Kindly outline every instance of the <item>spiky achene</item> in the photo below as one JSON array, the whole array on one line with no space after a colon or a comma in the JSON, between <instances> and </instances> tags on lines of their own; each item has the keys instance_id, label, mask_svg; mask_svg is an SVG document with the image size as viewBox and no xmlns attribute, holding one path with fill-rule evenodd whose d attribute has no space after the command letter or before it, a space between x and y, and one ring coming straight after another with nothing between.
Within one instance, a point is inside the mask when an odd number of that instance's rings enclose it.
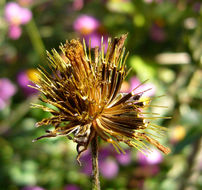
<instances>
[{"instance_id":1,"label":"spiky achene","mask_svg":"<svg viewBox=\"0 0 202 190\"><path fill-rule=\"evenodd\" d=\"M59 47L64 55L65 59L61 57L55 49L52 50L52 54L47 53L50 64L50 68L53 74L49 74L42 66L39 70L41 74L35 88L41 92L40 100L46 105L33 104L33 107L40 108L45 111L49 112L54 116L44 119L36 124L38 126L47 125L51 125L55 127L54 131L49 131L44 135L34 140L41 139L47 137L65 136L77 143L78 160L83 151L85 151L96 133L103 140L112 144L118 152L124 150L120 147L118 142L123 142L130 146L143 151L148 149L147 143L152 144L163 152L167 154L170 150L159 143L147 129L156 131L164 129L160 127L145 121L143 110L148 107L151 100L150 98L142 99L141 96L144 92L136 93L136 90L140 85L126 95L119 93L123 81L126 76L125 63L128 53L125 57L125 49L123 45L127 35L123 35L119 38L116 38L112 41L108 40L108 48L106 54L104 54L104 45L102 44L101 49L95 48L91 56L91 49L89 48L87 53L85 42L82 45L79 40L72 40ZM50 108L49 104L55 108Z\"/></svg>"}]
</instances>

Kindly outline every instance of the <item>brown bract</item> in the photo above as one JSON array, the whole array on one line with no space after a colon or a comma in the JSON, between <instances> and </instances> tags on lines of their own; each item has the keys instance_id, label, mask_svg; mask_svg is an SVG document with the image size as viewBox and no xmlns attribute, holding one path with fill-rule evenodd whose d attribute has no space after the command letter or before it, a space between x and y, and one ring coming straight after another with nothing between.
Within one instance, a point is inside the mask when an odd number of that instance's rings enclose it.
<instances>
[{"instance_id":1,"label":"brown bract","mask_svg":"<svg viewBox=\"0 0 202 190\"><path fill-rule=\"evenodd\" d=\"M48 125L54 126L54 131L47 131L47 133L33 141L47 137L65 136L77 143L77 150L78 154L77 158L78 160L82 152L86 150L93 137L97 134L103 140L112 144L118 152L124 150L120 147L119 142L123 142L142 151L149 149L148 144L152 144L163 152L167 154L170 150L159 143L148 130L158 131L165 128L152 124L145 119L143 110L148 108L151 99L142 99L141 96L144 92L136 93L138 86L131 92L127 94L119 93L123 81L126 76L125 65L126 58L124 44L127 34L108 42L108 48L106 54L104 54L104 44L100 50L96 47L92 53L90 47L87 51L84 41L83 46L79 40L72 40L59 47L66 58L64 60L54 48L51 55L48 51L49 66L53 74L49 74L42 66L39 70L41 74L35 88L41 92L40 100L47 104L33 104L33 107L42 109L52 114L52 117L44 119L36 124L37 126ZM51 107L47 105L52 105Z\"/></svg>"}]
</instances>

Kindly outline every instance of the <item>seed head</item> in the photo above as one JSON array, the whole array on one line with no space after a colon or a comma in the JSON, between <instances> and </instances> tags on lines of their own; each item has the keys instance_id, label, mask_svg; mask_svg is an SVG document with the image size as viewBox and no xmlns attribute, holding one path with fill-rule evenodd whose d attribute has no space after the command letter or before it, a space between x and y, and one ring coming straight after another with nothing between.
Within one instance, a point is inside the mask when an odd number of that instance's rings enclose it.
<instances>
[{"instance_id":1,"label":"seed head","mask_svg":"<svg viewBox=\"0 0 202 190\"><path fill-rule=\"evenodd\" d=\"M125 65L126 59L128 54L125 55L125 49L123 46L127 35L123 35L119 38L116 38L112 41L108 39L108 47L106 55L104 55L104 46L102 42L101 51L97 46L92 53L90 46L87 53L85 42L82 45L79 40L72 40L59 47L64 55L65 59L61 57L55 49L52 50L52 54L47 53L50 67L52 74L50 74L42 67L38 70L41 74L36 82L36 87L42 94L39 98L46 105L37 104L33 104L33 107L38 108L51 113L52 117L44 119L36 124L39 126L50 125L54 126L54 130L49 132L33 141L48 137L65 136L77 143L78 161L82 152L87 149L89 144L96 134L103 140L112 144L118 152L125 151L120 147L119 142L123 142L142 151L149 149L148 144L152 144L165 153L168 154L170 150L159 143L148 130L158 131L165 128L149 123L144 116L144 110L150 105L151 98L143 99L141 97L144 92L136 93L136 90L140 85L127 94L119 93L123 81L126 76ZM53 106L48 106L48 104Z\"/></svg>"}]
</instances>

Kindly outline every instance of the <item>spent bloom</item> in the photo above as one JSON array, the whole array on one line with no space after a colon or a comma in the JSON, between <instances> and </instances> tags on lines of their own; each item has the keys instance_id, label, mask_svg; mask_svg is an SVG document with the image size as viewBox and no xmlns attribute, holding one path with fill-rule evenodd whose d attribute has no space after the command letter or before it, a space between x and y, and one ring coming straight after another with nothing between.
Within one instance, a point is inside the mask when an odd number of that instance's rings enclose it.
<instances>
[{"instance_id":1,"label":"spent bloom","mask_svg":"<svg viewBox=\"0 0 202 190\"><path fill-rule=\"evenodd\" d=\"M136 93L141 84L136 87L130 92L126 94L119 93L122 83L126 76L125 66L127 55L125 57L125 49L123 45L127 35L123 35L120 37L108 42L108 48L106 54L104 54L104 47L94 49L94 53L86 49L85 43L82 45L79 40L72 40L59 47L66 57L66 62L54 48L51 53L47 52L48 57L52 74L50 74L43 68L39 69L41 75L36 83L36 89L42 93L40 100L47 104L33 104L33 108L39 108L52 114L52 116L44 119L36 124L36 126L51 125L55 127L52 131L46 130L47 134L37 138L33 141L44 138L61 136L65 136L77 143L78 161L82 152L88 149L89 144L95 136L99 136L103 140L113 145L117 152L124 152L119 143L120 141L145 152L149 148L147 144L151 144L157 147L158 149L167 154L170 150L159 143L151 131L158 132L163 128L152 123L146 119L157 119L153 117L149 118L143 115L148 113L143 111L150 106L151 98L140 98L144 91ZM48 106L48 104L53 106Z\"/></svg>"}]
</instances>

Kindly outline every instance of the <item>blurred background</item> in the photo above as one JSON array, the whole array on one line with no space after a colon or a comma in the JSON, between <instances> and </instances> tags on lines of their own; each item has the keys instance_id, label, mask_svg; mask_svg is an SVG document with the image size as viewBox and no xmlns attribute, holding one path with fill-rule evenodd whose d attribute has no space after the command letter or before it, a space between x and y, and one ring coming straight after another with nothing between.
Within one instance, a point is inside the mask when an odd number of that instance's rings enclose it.
<instances>
[{"instance_id":1,"label":"blurred background","mask_svg":"<svg viewBox=\"0 0 202 190\"><path fill-rule=\"evenodd\" d=\"M103 190L202 190L202 142L201 138L202 130L202 21L202 0L82 0L20 0L12 1L0 0L0 190L78 190L91 189L91 172L90 151L86 151L81 159L82 167L75 161L76 155L75 144L64 137L43 140L32 143L32 139L44 134L45 127L35 129L35 123L50 114L37 109L30 109L30 102L37 102L37 92L28 87L29 79L37 80L36 75L39 64L46 67L46 59L45 50L56 48L67 39L78 38L92 41L92 47L98 46L102 35L106 44L108 37L115 37L128 32L128 37L125 44L126 48L130 53L127 62L127 67L132 69L122 87L122 92L127 92L148 78L150 80L140 88L144 89L152 86L147 95L153 97L164 95L164 97L154 99L153 105L168 106L165 108L152 107L152 111L157 112L162 116L172 116L170 120L160 119L154 123L168 128L165 137L161 138L161 143L171 148L172 152L167 157L155 149L147 158L140 152L134 149L130 149L123 145L126 150L126 155L119 155L108 145L102 141L100 151L100 162L101 184Z\"/></svg>"}]
</instances>

